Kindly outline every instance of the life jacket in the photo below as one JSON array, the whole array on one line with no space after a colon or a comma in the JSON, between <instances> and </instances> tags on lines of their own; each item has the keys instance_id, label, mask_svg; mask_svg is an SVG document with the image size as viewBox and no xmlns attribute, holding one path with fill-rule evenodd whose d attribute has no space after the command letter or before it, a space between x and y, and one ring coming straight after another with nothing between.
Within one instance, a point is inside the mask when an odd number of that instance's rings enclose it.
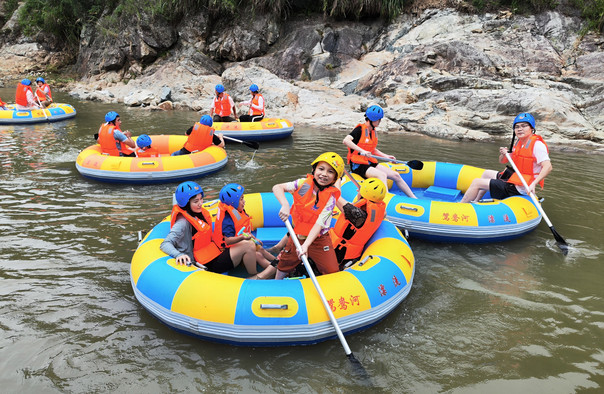
<instances>
[{"instance_id":1,"label":"life jacket","mask_svg":"<svg viewBox=\"0 0 604 394\"><path fill-rule=\"evenodd\" d=\"M117 146L118 141L115 138L113 133L116 125L105 123L101 125L98 134L98 138L97 140L101 147L102 153L107 154L111 156L119 156L120 152Z\"/></svg>"},{"instance_id":2,"label":"life jacket","mask_svg":"<svg viewBox=\"0 0 604 394\"><path fill-rule=\"evenodd\" d=\"M354 128L361 127L361 136L360 140L355 144L362 149L371 152L375 150L378 144L378 139L375 130L369 130L369 126L365 123L359 124ZM367 164L370 162L377 163L377 159L364 156L360 155L359 151L348 149L347 159L348 163Z\"/></svg>"},{"instance_id":3,"label":"life jacket","mask_svg":"<svg viewBox=\"0 0 604 394\"><path fill-rule=\"evenodd\" d=\"M27 93L28 89L33 94L32 88L30 86L24 85L21 82L17 85L15 101L18 105L26 107L30 105L29 104L27 100Z\"/></svg>"},{"instance_id":4,"label":"life jacket","mask_svg":"<svg viewBox=\"0 0 604 394\"><path fill-rule=\"evenodd\" d=\"M528 185L532 183L538 174L539 173L534 174L534 163L537 161L533 154L534 143L537 141L541 141L545 146L549 154L549 149L541 136L534 134L529 137L529 138L525 146L519 146L520 140L516 143L512 152L511 157L520 172ZM516 185L523 186L522 182L516 171L515 173L511 175L507 182L512 183ZM544 184L544 180L540 180L539 185L543 188Z\"/></svg>"},{"instance_id":5,"label":"life jacket","mask_svg":"<svg viewBox=\"0 0 604 394\"><path fill-rule=\"evenodd\" d=\"M221 254L221 249L212 241L212 221L210 213L206 210L202 208L202 214L205 220L205 221L192 216L185 210L174 204L171 219L171 227L173 226L177 218L178 214L182 214L197 231L192 237L193 243L193 253L196 261L201 264L206 264Z\"/></svg>"},{"instance_id":6,"label":"life jacket","mask_svg":"<svg viewBox=\"0 0 604 394\"><path fill-rule=\"evenodd\" d=\"M240 212L233 207L220 201L218 204L218 209L214 227L214 231L213 236L214 242L222 247L230 247L234 245L226 245L224 238L222 229L223 227L223 222L227 214L233 219L236 235L243 229L243 232L249 233L252 231L251 218L246 212Z\"/></svg>"},{"instance_id":7,"label":"life jacket","mask_svg":"<svg viewBox=\"0 0 604 394\"><path fill-rule=\"evenodd\" d=\"M216 114L222 117L230 116L231 112L230 97L227 93L223 93L222 98L214 97L214 110Z\"/></svg>"},{"instance_id":8,"label":"life jacket","mask_svg":"<svg viewBox=\"0 0 604 394\"><path fill-rule=\"evenodd\" d=\"M204 150L212 144L214 133L214 129L210 127L197 122L194 126L191 133L188 138L184 145L184 148L191 152Z\"/></svg>"},{"instance_id":9,"label":"life jacket","mask_svg":"<svg viewBox=\"0 0 604 394\"><path fill-rule=\"evenodd\" d=\"M43 84L40 88L39 86L35 93L40 100L41 101L46 100L46 96L44 93L47 88L48 90L48 95L51 101L52 99L52 94L50 88L48 84Z\"/></svg>"},{"instance_id":10,"label":"life jacket","mask_svg":"<svg viewBox=\"0 0 604 394\"><path fill-rule=\"evenodd\" d=\"M352 223L346 219L344 214L341 214L330 234L334 248L345 248L346 252L344 256L344 260L348 260L358 258L361 254L364 247L367 242L375 232L382 222L385 216L386 209L386 205L383 201L378 203L371 202L365 199L361 199L353 205L359 208L366 206L367 218L363 226L357 229ZM353 232L351 236L349 231L345 231L350 228Z\"/></svg>"},{"instance_id":11,"label":"life jacket","mask_svg":"<svg viewBox=\"0 0 604 394\"><path fill-rule=\"evenodd\" d=\"M3 102L1 98L0 99L0 107L3 107L7 105L7 103Z\"/></svg>"},{"instance_id":12,"label":"life jacket","mask_svg":"<svg viewBox=\"0 0 604 394\"><path fill-rule=\"evenodd\" d=\"M258 93L258 94L254 95L253 100L252 98L251 103L249 111L249 115L256 116L260 115L264 116L265 114L264 104L264 100L262 95ZM260 98L262 98L262 109L260 110L256 109L251 106L260 106Z\"/></svg>"},{"instance_id":13,"label":"life jacket","mask_svg":"<svg viewBox=\"0 0 604 394\"><path fill-rule=\"evenodd\" d=\"M330 186L318 192L318 202L316 197L313 192L314 186L313 175L307 174L306 180L293 194L294 202L291 211L292 219L296 234L304 236L308 236L309 232L315 224L319 216L332 196L337 200L340 196L340 190L334 186Z\"/></svg>"},{"instance_id":14,"label":"life jacket","mask_svg":"<svg viewBox=\"0 0 604 394\"><path fill-rule=\"evenodd\" d=\"M124 155L129 155L136 151L135 150L135 149L127 145L123 142L120 141L120 152Z\"/></svg>"},{"instance_id":15,"label":"life jacket","mask_svg":"<svg viewBox=\"0 0 604 394\"><path fill-rule=\"evenodd\" d=\"M146 149L138 148L136 150L136 156L139 157L160 157L158 150L152 147L150 147Z\"/></svg>"}]
</instances>

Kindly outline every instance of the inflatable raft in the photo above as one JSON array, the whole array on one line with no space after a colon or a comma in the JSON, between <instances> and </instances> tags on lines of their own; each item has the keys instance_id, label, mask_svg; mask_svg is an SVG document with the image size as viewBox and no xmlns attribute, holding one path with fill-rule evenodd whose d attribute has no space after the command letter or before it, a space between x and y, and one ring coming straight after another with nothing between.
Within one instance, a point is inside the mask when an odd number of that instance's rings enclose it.
<instances>
[{"instance_id":1,"label":"inflatable raft","mask_svg":"<svg viewBox=\"0 0 604 394\"><path fill-rule=\"evenodd\" d=\"M151 135L152 147L157 149L161 156L152 158L146 157L120 157L103 155L99 143L85 149L77 156L76 167L80 174L87 178L99 181L107 182L137 184L144 184L181 181L198 178L220 170L227 164L227 155L224 149L213 145L202 151L187 155L175 156L170 156L171 153L182 148L188 136L174 135Z\"/></svg>"},{"instance_id":2,"label":"inflatable raft","mask_svg":"<svg viewBox=\"0 0 604 394\"><path fill-rule=\"evenodd\" d=\"M174 259L161 252L160 245L169 232L171 217L167 217L150 231L138 246L131 263L131 283L136 297L145 309L168 326L178 331L208 340L238 345L269 346L310 344L337 337L334 329L310 278L277 280L250 280L238 276L236 271L227 275L212 273L195 267L177 266ZM410 291L415 270L414 257L409 245L397 228L385 220L365 247L360 260L343 271L316 277L343 332L350 333L364 329L380 321L403 301ZM268 247L274 245L287 231L278 216L280 205L272 193L246 194L246 210L252 218L256 236ZM215 201L205 205L209 210L217 205ZM248 276L243 268L242 276Z\"/></svg>"},{"instance_id":3,"label":"inflatable raft","mask_svg":"<svg viewBox=\"0 0 604 394\"><path fill-rule=\"evenodd\" d=\"M246 141L267 141L285 138L290 136L294 130L293 124L289 120L273 118L265 118L258 122L216 122L212 124L216 132L222 133L226 136Z\"/></svg>"},{"instance_id":4,"label":"inflatable raft","mask_svg":"<svg viewBox=\"0 0 604 394\"><path fill-rule=\"evenodd\" d=\"M408 231L410 236L434 241L475 243L504 241L522 236L535 229L542 219L539 211L528 196L517 196L499 200L492 200L488 192L480 203L460 203L463 194L475 178L481 177L484 169L466 165L438 162L424 162L423 170L412 170L404 164L383 164L398 172L411 188L418 199L409 198L389 181L389 192L384 200L387 204L387 219L400 228ZM345 177L342 188L342 196L349 200L357 194L356 187ZM355 173L355 179L362 181Z\"/></svg>"},{"instance_id":5,"label":"inflatable raft","mask_svg":"<svg viewBox=\"0 0 604 394\"><path fill-rule=\"evenodd\" d=\"M76 111L74 107L69 104L58 103L54 103L44 109L21 110L16 109L14 105L8 105L6 110L0 110L0 124L8 124L12 125L19 124L27 124L47 122L52 122L64 120L72 118L76 116Z\"/></svg>"}]
</instances>

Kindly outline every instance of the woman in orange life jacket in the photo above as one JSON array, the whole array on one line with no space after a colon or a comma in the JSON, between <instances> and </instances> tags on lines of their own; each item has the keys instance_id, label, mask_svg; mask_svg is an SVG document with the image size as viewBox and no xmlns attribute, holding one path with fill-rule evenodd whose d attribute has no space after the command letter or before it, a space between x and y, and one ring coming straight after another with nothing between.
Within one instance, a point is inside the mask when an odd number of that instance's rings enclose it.
<instances>
[{"instance_id":1,"label":"woman in orange life jacket","mask_svg":"<svg viewBox=\"0 0 604 394\"><path fill-rule=\"evenodd\" d=\"M408 196L412 198L417 198L409 187L402 178L399 173L387 167L378 165L377 159L366 156L371 154L393 160L397 159L394 156L385 154L377 149L378 139L376 129L379 125L384 115L383 109L377 105L372 105L365 111L365 123L359 124L355 127L351 133L344 138L343 143L348 149L347 161L350 164L351 172L356 173L364 178L374 177L379 179L387 185L387 179L393 180L397 187Z\"/></svg>"},{"instance_id":2,"label":"woman in orange life jacket","mask_svg":"<svg viewBox=\"0 0 604 394\"><path fill-rule=\"evenodd\" d=\"M200 121L195 123L191 129L187 131L188 138L183 147L179 150L172 153L172 156L185 155L194 152L202 151L213 144L223 148L225 144L221 133L215 134L214 131L215 131L212 127L213 121L210 115L203 115L200 119Z\"/></svg>"},{"instance_id":3,"label":"woman in orange life jacket","mask_svg":"<svg viewBox=\"0 0 604 394\"><path fill-rule=\"evenodd\" d=\"M386 185L380 180L376 178L367 178L362 184L359 191L361 198L353 205L363 210L365 218L358 223L354 223L347 219L344 215L340 215L334 227L330 232L332 241L338 261L341 267L346 261L354 260L359 258L365 245L380 225L385 217L386 205L383 201L387 191Z\"/></svg>"},{"instance_id":4,"label":"woman in orange life jacket","mask_svg":"<svg viewBox=\"0 0 604 394\"><path fill-rule=\"evenodd\" d=\"M253 279L257 278L256 261L256 249L254 244L246 242L235 244L228 248L222 249L215 243L213 235L211 214L203 206L203 190L196 182L188 181L180 184L177 188L175 194L176 204L173 206L170 231L159 247L162 251L175 259L177 264L194 264L209 271L219 273L227 272L237 266L242 262Z\"/></svg>"},{"instance_id":5,"label":"woman in orange life jacket","mask_svg":"<svg viewBox=\"0 0 604 394\"><path fill-rule=\"evenodd\" d=\"M462 203L480 200L488 190L494 199L502 199L516 195L534 193L537 183L543 188L544 180L553 169L549 156L548 148L543 138L535 133L535 119L530 113L521 113L514 118L513 128L517 141L512 150L511 157L521 174L504 175L505 171L499 172L492 170L485 170L481 178L474 179L462 199ZM505 147L499 147L499 161L503 164L508 163L506 156L509 150ZM519 176L523 176L530 190L525 190Z\"/></svg>"},{"instance_id":6,"label":"woman in orange life jacket","mask_svg":"<svg viewBox=\"0 0 604 394\"><path fill-rule=\"evenodd\" d=\"M237 117L236 108L233 100L225 91L225 87L221 84L215 85L215 96L212 102L210 110L210 116L214 115L213 116L213 122L231 122L236 121ZM233 114L233 117L230 115Z\"/></svg>"},{"instance_id":7,"label":"woman in orange life jacket","mask_svg":"<svg viewBox=\"0 0 604 394\"><path fill-rule=\"evenodd\" d=\"M151 146L152 142L151 138L146 134L141 134L136 140L137 149L135 151L137 157L161 157L157 150Z\"/></svg>"},{"instance_id":8,"label":"woman in orange life jacket","mask_svg":"<svg viewBox=\"0 0 604 394\"><path fill-rule=\"evenodd\" d=\"M17 109L22 109L26 110L40 108L34 96L31 86L31 81L28 79L23 79L18 85L16 91L15 101Z\"/></svg>"},{"instance_id":9,"label":"woman in orange life jacket","mask_svg":"<svg viewBox=\"0 0 604 394\"><path fill-rule=\"evenodd\" d=\"M45 81L41 76L36 79L37 87L35 94L39 103L42 107L47 107L53 102L52 95L49 85Z\"/></svg>"},{"instance_id":10,"label":"woman in orange life jacket","mask_svg":"<svg viewBox=\"0 0 604 394\"><path fill-rule=\"evenodd\" d=\"M120 128L121 126L121 119L118 113L114 111L110 111L105 116L105 123L101 125L98 133L97 140L101 147L103 154L107 154L111 156L135 157L134 149L136 148L135 142L131 137L131 132L128 130L122 132Z\"/></svg>"},{"instance_id":11,"label":"woman in orange life jacket","mask_svg":"<svg viewBox=\"0 0 604 394\"><path fill-rule=\"evenodd\" d=\"M244 187L235 183L231 183L224 186L219 193L219 199L218 210L214 227L214 241L222 247L229 248L240 243L249 243L256 249L256 261L264 270L258 274L258 279L268 279L274 277L278 260L264 249L261 242L251 234L252 228L251 217L246 213L245 208Z\"/></svg>"},{"instance_id":12,"label":"woman in orange life jacket","mask_svg":"<svg viewBox=\"0 0 604 394\"><path fill-rule=\"evenodd\" d=\"M249 89L252 95L251 99L247 101L240 103L240 107L245 106L249 106L249 114L240 116L240 122L252 122L259 121L263 119L265 115L265 107L264 100L263 96L259 93L259 89L256 84L252 84Z\"/></svg>"}]
</instances>

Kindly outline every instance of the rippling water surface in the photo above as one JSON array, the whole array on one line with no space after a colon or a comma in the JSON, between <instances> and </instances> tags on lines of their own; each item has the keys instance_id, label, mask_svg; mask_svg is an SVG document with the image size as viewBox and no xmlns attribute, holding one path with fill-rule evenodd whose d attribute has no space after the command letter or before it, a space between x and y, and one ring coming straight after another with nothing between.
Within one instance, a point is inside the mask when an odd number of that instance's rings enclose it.
<instances>
[{"instance_id":1,"label":"rippling water surface","mask_svg":"<svg viewBox=\"0 0 604 394\"><path fill-rule=\"evenodd\" d=\"M129 279L129 263L137 244L137 232L149 230L169 213L174 183L149 186L108 185L82 179L74 166L77 153L94 142L92 136L106 112L115 108L123 118L123 126L137 134L183 133L200 115L190 112L154 112L96 103L78 102L57 92L58 100L72 103L79 113L75 119L58 123L22 126L0 126L0 383L4 392L190 392L194 391L261 392L356 392L372 390L387 392L602 392L604 385L604 320L603 213L604 156L551 152L554 170L546 183L544 207L557 231L573 246L567 258L560 253L545 222L529 235L511 242L482 245L433 244L410 239L417 263L412 291L402 305L376 326L346 338L370 377L369 382L352 369L337 339L307 347L252 348L209 343L176 333L148 314L134 298ZM241 182L249 192L269 191L272 185L305 174L316 155L331 149L343 155L342 132L297 128L290 139L262 144L256 155L243 145L228 145L229 163L220 173L198 180L210 199L228 182ZM450 142L420 136L380 135L380 149L402 159L439 160L497 169L497 143ZM13 89L0 89L0 98L12 97Z\"/></svg>"}]
</instances>

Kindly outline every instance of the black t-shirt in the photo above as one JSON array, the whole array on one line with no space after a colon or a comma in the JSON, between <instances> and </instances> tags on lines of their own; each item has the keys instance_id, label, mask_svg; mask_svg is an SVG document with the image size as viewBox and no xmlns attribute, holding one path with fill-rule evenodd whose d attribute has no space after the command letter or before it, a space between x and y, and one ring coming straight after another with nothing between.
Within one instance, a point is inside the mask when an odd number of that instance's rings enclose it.
<instances>
[{"instance_id":1,"label":"black t-shirt","mask_svg":"<svg viewBox=\"0 0 604 394\"><path fill-rule=\"evenodd\" d=\"M353 129L353 131L348 135L351 135L353 137L352 142L356 144L360 141L362 134L362 128L359 126L358 126Z\"/></svg>"}]
</instances>

